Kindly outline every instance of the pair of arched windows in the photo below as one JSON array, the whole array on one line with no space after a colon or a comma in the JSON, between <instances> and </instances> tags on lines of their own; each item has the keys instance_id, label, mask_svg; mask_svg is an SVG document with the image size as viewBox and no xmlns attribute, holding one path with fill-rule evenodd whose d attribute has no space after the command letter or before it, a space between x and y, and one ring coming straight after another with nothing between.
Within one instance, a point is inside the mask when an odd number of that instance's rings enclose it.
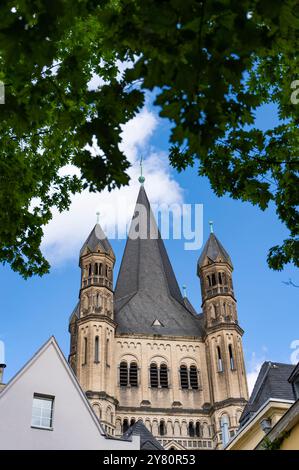
<instances>
[{"instance_id":1,"label":"pair of arched windows","mask_svg":"<svg viewBox=\"0 0 299 470\"><path fill-rule=\"evenodd\" d=\"M150 384L151 388L168 388L169 384L168 379L168 368L166 364L162 363L158 369L158 367L156 363L152 363L150 366Z\"/></svg>"},{"instance_id":2,"label":"pair of arched windows","mask_svg":"<svg viewBox=\"0 0 299 470\"><path fill-rule=\"evenodd\" d=\"M225 272L220 272L216 273L212 273L208 275L207 276L207 282L209 287L215 286L218 284L223 285L227 285L227 276ZM230 278L229 278L230 280L232 279Z\"/></svg>"},{"instance_id":3,"label":"pair of arched windows","mask_svg":"<svg viewBox=\"0 0 299 470\"><path fill-rule=\"evenodd\" d=\"M180 376L181 388L184 389L191 389L189 388L196 390L199 388L198 373L197 367L195 365L191 365L189 369L189 371L186 365L181 365L180 368Z\"/></svg>"},{"instance_id":4,"label":"pair of arched windows","mask_svg":"<svg viewBox=\"0 0 299 470\"><path fill-rule=\"evenodd\" d=\"M202 431L201 426L199 422L197 422L194 424L193 422L189 422L188 429L188 433L189 437L202 437Z\"/></svg>"},{"instance_id":5,"label":"pair of arched windows","mask_svg":"<svg viewBox=\"0 0 299 470\"><path fill-rule=\"evenodd\" d=\"M224 367L221 352L221 350L219 346L217 346L217 353L216 351L217 359L217 364L218 372L222 372L224 371ZM231 370L235 370L235 365L233 352L232 345L230 344L228 345L228 349L230 368Z\"/></svg>"},{"instance_id":6,"label":"pair of arched windows","mask_svg":"<svg viewBox=\"0 0 299 470\"><path fill-rule=\"evenodd\" d=\"M134 425L135 423L136 422L134 418L131 419L129 423L129 421L126 417L123 421L122 432L125 433L129 428L129 427Z\"/></svg>"},{"instance_id":7,"label":"pair of arched windows","mask_svg":"<svg viewBox=\"0 0 299 470\"><path fill-rule=\"evenodd\" d=\"M136 387L138 386L138 367L136 362L131 362L129 366L126 361L122 361L120 364L119 371L119 382L120 386L125 387L129 386Z\"/></svg>"},{"instance_id":8,"label":"pair of arched windows","mask_svg":"<svg viewBox=\"0 0 299 470\"><path fill-rule=\"evenodd\" d=\"M102 275L103 271L103 268L102 263L95 263L94 266L94 274L97 275Z\"/></svg>"}]
</instances>

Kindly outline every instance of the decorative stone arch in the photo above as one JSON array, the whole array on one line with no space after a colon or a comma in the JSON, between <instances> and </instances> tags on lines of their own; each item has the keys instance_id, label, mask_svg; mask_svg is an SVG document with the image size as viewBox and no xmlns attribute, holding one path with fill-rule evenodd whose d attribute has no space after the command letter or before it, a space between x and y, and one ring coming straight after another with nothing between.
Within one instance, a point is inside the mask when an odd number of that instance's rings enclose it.
<instances>
[{"instance_id":1,"label":"decorative stone arch","mask_svg":"<svg viewBox=\"0 0 299 470\"><path fill-rule=\"evenodd\" d=\"M158 420L156 419L154 419L152 423L152 433L154 436L158 436L159 432L158 431Z\"/></svg>"},{"instance_id":2,"label":"decorative stone arch","mask_svg":"<svg viewBox=\"0 0 299 470\"><path fill-rule=\"evenodd\" d=\"M98 419L101 420L102 418L102 408L100 404L98 402L94 402L92 405L92 408Z\"/></svg>"},{"instance_id":3,"label":"decorative stone arch","mask_svg":"<svg viewBox=\"0 0 299 470\"><path fill-rule=\"evenodd\" d=\"M109 423L113 424L113 414L111 406L108 405L106 409L106 421Z\"/></svg>"},{"instance_id":4,"label":"decorative stone arch","mask_svg":"<svg viewBox=\"0 0 299 470\"><path fill-rule=\"evenodd\" d=\"M122 418L118 417L116 419L116 435L120 436L121 434L122 436L122 424L121 419Z\"/></svg>"},{"instance_id":5,"label":"decorative stone arch","mask_svg":"<svg viewBox=\"0 0 299 470\"><path fill-rule=\"evenodd\" d=\"M166 432L167 436L173 436L174 434L174 429L172 421L169 418L166 423Z\"/></svg>"},{"instance_id":6,"label":"decorative stone arch","mask_svg":"<svg viewBox=\"0 0 299 470\"><path fill-rule=\"evenodd\" d=\"M193 356L185 356L179 360L179 366L184 365L188 368L190 368L191 365L195 365L198 369L199 367L196 358Z\"/></svg>"},{"instance_id":7,"label":"decorative stone arch","mask_svg":"<svg viewBox=\"0 0 299 470\"><path fill-rule=\"evenodd\" d=\"M174 425L174 436L178 437L181 436L181 426L179 421L177 420L175 420Z\"/></svg>"},{"instance_id":8,"label":"decorative stone arch","mask_svg":"<svg viewBox=\"0 0 299 470\"><path fill-rule=\"evenodd\" d=\"M156 363L159 368L162 363L166 363L167 367L169 367L169 359L165 356L161 354L155 354L149 359L149 363Z\"/></svg>"},{"instance_id":9,"label":"decorative stone arch","mask_svg":"<svg viewBox=\"0 0 299 470\"><path fill-rule=\"evenodd\" d=\"M202 437L205 438L209 438L210 436L210 430L208 422L204 421L202 424L202 428L201 426L202 432Z\"/></svg>"},{"instance_id":10,"label":"decorative stone arch","mask_svg":"<svg viewBox=\"0 0 299 470\"><path fill-rule=\"evenodd\" d=\"M188 427L187 422L186 420L182 420L181 427L181 433L182 437L188 437Z\"/></svg>"},{"instance_id":11,"label":"decorative stone arch","mask_svg":"<svg viewBox=\"0 0 299 470\"><path fill-rule=\"evenodd\" d=\"M152 432L152 427L151 422L149 418L146 418L145 421L145 425L147 429L151 432Z\"/></svg>"},{"instance_id":12,"label":"decorative stone arch","mask_svg":"<svg viewBox=\"0 0 299 470\"><path fill-rule=\"evenodd\" d=\"M119 360L119 364L121 362L127 362L129 365L132 362L136 362L139 368L139 365L140 361L137 355L133 353L129 352L130 353L124 353L120 356Z\"/></svg>"}]
</instances>

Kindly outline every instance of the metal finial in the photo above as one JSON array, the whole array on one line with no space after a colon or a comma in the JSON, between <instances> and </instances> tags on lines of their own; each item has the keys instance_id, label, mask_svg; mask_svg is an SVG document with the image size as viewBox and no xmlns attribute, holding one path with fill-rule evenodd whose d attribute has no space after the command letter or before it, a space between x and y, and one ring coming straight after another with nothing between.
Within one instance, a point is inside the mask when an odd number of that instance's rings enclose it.
<instances>
[{"instance_id":1,"label":"metal finial","mask_svg":"<svg viewBox=\"0 0 299 470\"><path fill-rule=\"evenodd\" d=\"M185 284L182 286L183 292L183 297L186 298L187 296L187 288Z\"/></svg>"},{"instance_id":2,"label":"metal finial","mask_svg":"<svg viewBox=\"0 0 299 470\"><path fill-rule=\"evenodd\" d=\"M209 221L210 229L210 233L214 233L213 225L213 221Z\"/></svg>"},{"instance_id":3,"label":"metal finial","mask_svg":"<svg viewBox=\"0 0 299 470\"><path fill-rule=\"evenodd\" d=\"M100 212L96 212L97 219L95 220L97 220L97 224L99 224Z\"/></svg>"},{"instance_id":4,"label":"metal finial","mask_svg":"<svg viewBox=\"0 0 299 470\"><path fill-rule=\"evenodd\" d=\"M145 181L145 179L143 175L143 158L141 155L140 162L140 175L138 179L138 181L141 183L139 184L143 184Z\"/></svg>"}]
</instances>

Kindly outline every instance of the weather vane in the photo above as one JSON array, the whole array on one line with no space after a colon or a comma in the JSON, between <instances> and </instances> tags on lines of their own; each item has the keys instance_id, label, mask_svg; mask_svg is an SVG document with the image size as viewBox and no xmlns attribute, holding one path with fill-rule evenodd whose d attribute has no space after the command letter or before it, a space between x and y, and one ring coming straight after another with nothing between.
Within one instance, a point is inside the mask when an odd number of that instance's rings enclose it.
<instances>
[{"instance_id":1,"label":"weather vane","mask_svg":"<svg viewBox=\"0 0 299 470\"><path fill-rule=\"evenodd\" d=\"M213 225L213 221L209 221L210 229L210 233L214 233Z\"/></svg>"},{"instance_id":2,"label":"weather vane","mask_svg":"<svg viewBox=\"0 0 299 470\"><path fill-rule=\"evenodd\" d=\"M143 158L141 155L140 162L140 175L138 179L138 181L141 183L139 184L143 184L145 181L145 179L143 175Z\"/></svg>"},{"instance_id":3,"label":"weather vane","mask_svg":"<svg viewBox=\"0 0 299 470\"><path fill-rule=\"evenodd\" d=\"M96 218L97 224L99 224L100 212L98 212L100 211L96 212Z\"/></svg>"}]
</instances>

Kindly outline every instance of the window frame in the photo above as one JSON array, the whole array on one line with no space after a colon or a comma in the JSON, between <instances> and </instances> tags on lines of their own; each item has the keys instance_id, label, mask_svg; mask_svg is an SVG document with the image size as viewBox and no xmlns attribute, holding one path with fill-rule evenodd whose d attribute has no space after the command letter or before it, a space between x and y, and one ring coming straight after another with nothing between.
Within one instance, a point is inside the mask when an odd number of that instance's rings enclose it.
<instances>
[{"instance_id":1,"label":"window frame","mask_svg":"<svg viewBox=\"0 0 299 470\"><path fill-rule=\"evenodd\" d=\"M38 393L34 393L33 395L31 413L31 428L46 430L53 430L54 412L54 408L55 396ZM33 414L33 410L34 408L38 408L40 407L34 406L35 400L39 400L49 402L51 403L50 412L50 417L43 417L42 414L42 410L46 408L40 408L41 412L40 416L34 416ZM39 418L41 423L43 418L44 419L50 420L50 424L49 426L45 426L41 424L34 424L33 421L34 418Z\"/></svg>"}]
</instances>

